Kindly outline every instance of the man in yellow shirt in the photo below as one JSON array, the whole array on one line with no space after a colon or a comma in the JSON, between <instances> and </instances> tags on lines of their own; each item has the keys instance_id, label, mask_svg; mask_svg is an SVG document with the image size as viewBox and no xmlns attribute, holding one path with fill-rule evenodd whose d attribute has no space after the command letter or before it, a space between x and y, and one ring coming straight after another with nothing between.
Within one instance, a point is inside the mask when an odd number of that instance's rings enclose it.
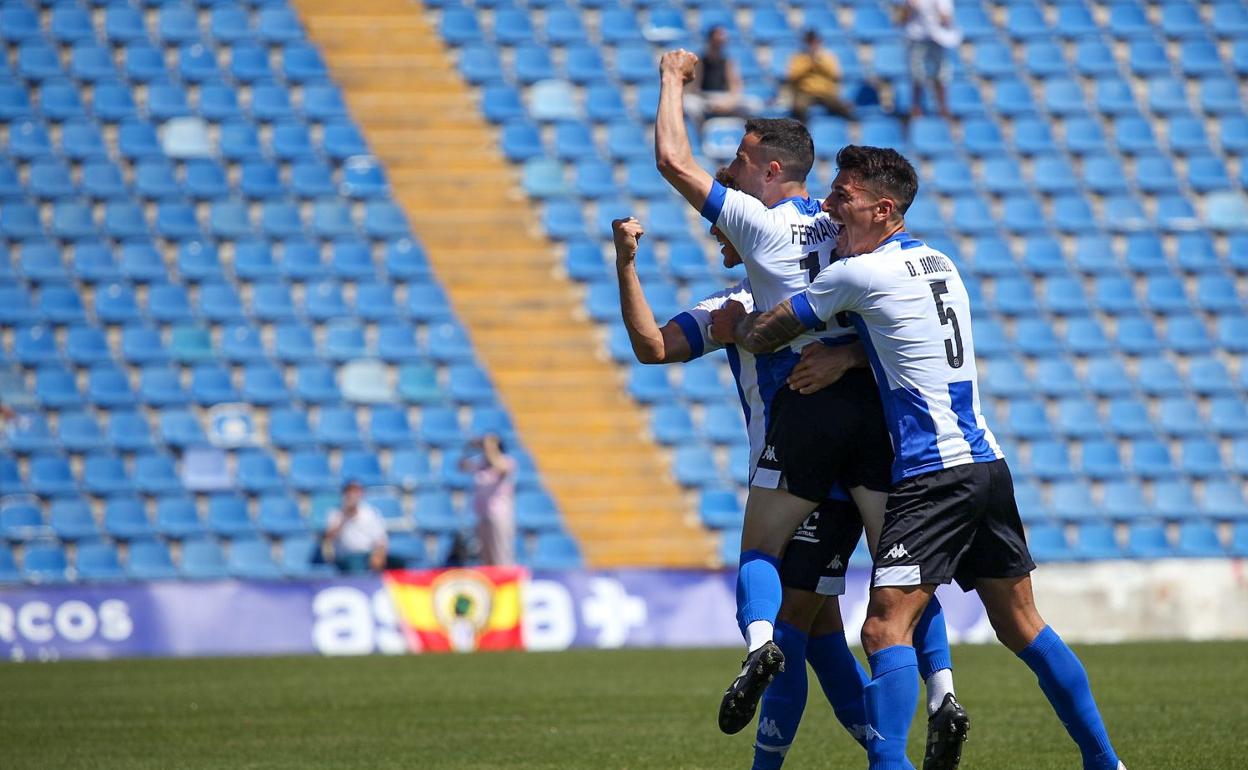
<instances>
[{"instance_id":1,"label":"man in yellow shirt","mask_svg":"<svg viewBox=\"0 0 1248 770\"><path fill-rule=\"evenodd\" d=\"M841 97L842 73L839 61L833 53L823 47L819 34L814 29L806 30L803 38L805 47L790 59L786 79L786 86L791 92L793 117L805 123L811 105L820 104L830 113L847 119L853 117L853 107Z\"/></svg>"}]
</instances>

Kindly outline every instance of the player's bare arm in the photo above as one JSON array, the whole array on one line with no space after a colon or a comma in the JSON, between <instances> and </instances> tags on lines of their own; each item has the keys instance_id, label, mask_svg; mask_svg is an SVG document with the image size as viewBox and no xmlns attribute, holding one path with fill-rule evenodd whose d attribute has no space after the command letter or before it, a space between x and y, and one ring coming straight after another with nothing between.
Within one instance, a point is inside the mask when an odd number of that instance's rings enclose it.
<instances>
[{"instance_id":1,"label":"player's bare arm","mask_svg":"<svg viewBox=\"0 0 1248 770\"><path fill-rule=\"evenodd\" d=\"M660 328L646 299L635 269L635 259L640 240L644 234L644 228L638 220L632 217L612 221L617 273L620 291L621 314L634 354L639 362L645 364L660 364L684 362L688 360L692 352L687 339L678 325L670 321Z\"/></svg>"},{"instance_id":2,"label":"player's bare arm","mask_svg":"<svg viewBox=\"0 0 1248 770\"><path fill-rule=\"evenodd\" d=\"M801 352L801 359L790 374L787 382L790 388L806 395L816 392L840 380L849 370L867 366L866 352L860 342L850 344L835 346L814 343L806 345Z\"/></svg>"},{"instance_id":3,"label":"player's bare arm","mask_svg":"<svg viewBox=\"0 0 1248 770\"><path fill-rule=\"evenodd\" d=\"M686 130L683 98L685 86L695 79L699 57L692 52L681 49L664 53L660 63L660 97L655 129L655 151L657 168L666 180L696 208L701 209L711 190L713 179L695 160Z\"/></svg>"},{"instance_id":4,"label":"player's bare arm","mask_svg":"<svg viewBox=\"0 0 1248 770\"><path fill-rule=\"evenodd\" d=\"M743 314L736 321L732 329L732 342L750 353L769 352L787 343L805 331L805 327L794 310L790 300L786 300L771 310L764 313Z\"/></svg>"}]
</instances>

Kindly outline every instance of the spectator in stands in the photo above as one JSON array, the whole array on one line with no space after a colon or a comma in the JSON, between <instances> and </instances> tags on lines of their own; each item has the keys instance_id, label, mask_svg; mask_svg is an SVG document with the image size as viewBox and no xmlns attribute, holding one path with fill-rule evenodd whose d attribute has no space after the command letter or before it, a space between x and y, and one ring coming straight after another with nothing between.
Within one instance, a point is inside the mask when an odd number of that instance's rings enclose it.
<instances>
[{"instance_id":1,"label":"spectator in stands","mask_svg":"<svg viewBox=\"0 0 1248 770\"><path fill-rule=\"evenodd\" d=\"M368 571L381 571L387 567L388 538L383 518L377 510L363 500L363 487L357 480L348 480L343 489L341 507L330 513L323 541L323 551L330 551L326 555L343 573L360 573Z\"/></svg>"},{"instance_id":2,"label":"spectator in stands","mask_svg":"<svg viewBox=\"0 0 1248 770\"><path fill-rule=\"evenodd\" d=\"M507 455L504 443L497 434L486 434L471 445L479 453L463 458L460 469L473 473L473 506L477 521L476 529L482 560L485 564L505 566L515 564L514 482L517 463Z\"/></svg>"},{"instance_id":3,"label":"spectator in stands","mask_svg":"<svg viewBox=\"0 0 1248 770\"><path fill-rule=\"evenodd\" d=\"M817 104L822 106L831 114L848 119L853 117L853 107L841 97L842 87L842 70L837 56L824 47L817 31L810 29L803 35L804 49L794 54L789 61L785 84L791 93L793 117L806 123L810 107Z\"/></svg>"},{"instance_id":4,"label":"spectator in stands","mask_svg":"<svg viewBox=\"0 0 1248 770\"><path fill-rule=\"evenodd\" d=\"M963 35L953 22L953 0L903 0L899 18L904 25L908 48L909 67L912 84L912 98L911 117L922 115L921 97L925 86L931 86L940 114L948 120L950 116L946 96L946 85L949 75L948 51L960 44Z\"/></svg>"},{"instance_id":5,"label":"spectator in stands","mask_svg":"<svg viewBox=\"0 0 1248 770\"><path fill-rule=\"evenodd\" d=\"M727 52L728 32L723 26L713 26L707 32L706 47L699 56L698 71L694 80L695 88L686 91L686 112L699 120L716 117L734 116L747 117L763 108L760 101L745 94L739 71Z\"/></svg>"}]
</instances>

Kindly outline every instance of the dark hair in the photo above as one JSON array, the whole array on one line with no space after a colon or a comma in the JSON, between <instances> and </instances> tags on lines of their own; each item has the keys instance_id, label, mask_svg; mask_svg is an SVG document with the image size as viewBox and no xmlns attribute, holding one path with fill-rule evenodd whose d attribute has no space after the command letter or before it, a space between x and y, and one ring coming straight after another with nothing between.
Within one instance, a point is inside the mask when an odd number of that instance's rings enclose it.
<instances>
[{"instance_id":1,"label":"dark hair","mask_svg":"<svg viewBox=\"0 0 1248 770\"><path fill-rule=\"evenodd\" d=\"M892 199L895 203L899 214L904 215L913 201L919 186L917 174L911 163L894 149L857 145L847 145L837 153L836 162L839 171L853 177L858 183Z\"/></svg>"},{"instance_id":2,"label":"dark hair","mask_svg":"<svg viewBox=\"0 0 1248 770\"><path fill-rule=\"evenodd\" d=\"M746 134L755 134L759 140L758 145L767 149L770 155L769 160L776 160L782 165L785 181L804 182L809 174L814 162L814 147L812 138L805 125L799 121L788 118L754 118L746 122L745 129Z\"/></svg>"},{"instance_id":3,"label":"dark hair","mask_svg":"<svg viewBox=\"0 0 1248 770\"><path fill-rule=\"evenodd\" d=\"M807 28L803 34L802 40L807 44L817 41L821 41L821 37L818 31L813 28Z\"/></svg>"}]
</instances>

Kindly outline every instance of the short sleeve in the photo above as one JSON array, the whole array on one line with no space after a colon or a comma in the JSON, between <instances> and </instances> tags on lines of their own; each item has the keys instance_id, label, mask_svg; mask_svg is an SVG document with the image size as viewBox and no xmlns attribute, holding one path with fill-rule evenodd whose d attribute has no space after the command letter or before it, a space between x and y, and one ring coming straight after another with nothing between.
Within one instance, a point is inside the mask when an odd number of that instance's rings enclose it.
<instances>
[{"instance_id":1,"label":"short sleeve","mask_svg":"<svg viewBox=\"0 0 1248 770\"><path fill-rule=\"evenodd\" d=\"M869 281L864 264L859 258L837 260L822 271L805 291L793 296L791 302L794 312L807 328L813 328L820 323L829 321L839 312L861 310L865 305Z\"/></svg>"},{"instance_id":2,"label":"short sleeve","mask_svg":"<svg viewBox=\"0 0 1248 770\"><path fill-rule=\"evenodd\" d=\"M716 180L701 211L703 217L720 230L743 256L757 254L761 248L771 248L791 236L788 227L777 227L776 215L759 200L740 191L726 188Z\"/></svg>"},{"instance_id":3,"label":"short sleeve","mask_svg":"<svg viewBox=\"0 0 1248 770\"><path fill-rule=\"evenodd\" d=\"M691 352L690 361L724 346L710 337L711 312L722 307L729 301L734 299L741 302L749 309L752 305L752 298L743 282L707 296L691 308L675 316L672 320L682 331L688 343Z\"/></svg>"}]
</instances>

